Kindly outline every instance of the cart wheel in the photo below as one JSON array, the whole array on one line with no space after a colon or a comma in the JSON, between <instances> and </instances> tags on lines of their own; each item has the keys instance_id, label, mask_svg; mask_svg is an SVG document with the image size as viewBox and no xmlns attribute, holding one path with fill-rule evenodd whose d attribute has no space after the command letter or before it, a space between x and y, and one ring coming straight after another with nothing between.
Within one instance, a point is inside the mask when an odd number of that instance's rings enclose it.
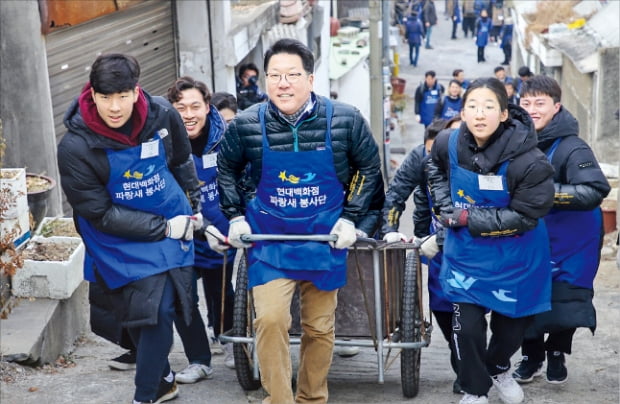
<instances>
[{"instance_id":1,"label":"cart wheel","mask_svg":"<svg viewBox=\"0 0 620 404\"><path fill-rule=\"evenodd\" d=\"M417 256L415 252L407 254L403 278L400 325L401 329L401 342L419 342L421 338L419 324L421 324L421 314L418 305L417 272ZM419 387L421 349L408 348L401 351L401 380L403 395L408 398L416 397Z\"/></svg>"},{"instance_id":2,"label":"cart wheel","mask_svg":"<svg viewBox=\"0 0 620 404\"><path fill-rule=\"evenodd\" d=\"M234 299L233 322L233 335L245 337L253 336L252 329L252 312L251 308L248 304L248 299L249 293L247 289L248 280L247 273L247 265L245 255L239 261L237 272L236 286ZM235 364L235 369L239 383L244 390L258 390L261 386L261 381L253 379L253 356L254 344L234 343L233 349Z\"/></svg>"}]
</instances>

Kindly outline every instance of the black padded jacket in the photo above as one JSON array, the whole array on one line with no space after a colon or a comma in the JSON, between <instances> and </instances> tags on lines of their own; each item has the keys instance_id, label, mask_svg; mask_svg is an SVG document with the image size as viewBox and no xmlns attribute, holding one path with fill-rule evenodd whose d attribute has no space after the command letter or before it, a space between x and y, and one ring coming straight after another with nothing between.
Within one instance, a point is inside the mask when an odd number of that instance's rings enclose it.
<instances>
[{"instance_id":1,"label":"black padded jacket","mask_svg":"<svg viewBox=\"0 0 620 404\"><path fill-rule=\"evenodd\" d=\"M397 232L399 228L401 216L406 207L406 202L414 191L415 188L423 183L424 179L424 143L411 150L399 167L390 183L385 196L385 200L382 211L381 234L382 236L389 232Z\"/></svg>"},{"instance_id":2,"label":"black padded jacket","mask_svg":"<svg viewBox=\"0 0 620 404\"><path fill-rule=\"evenodd\" d=\"M57 155L62 188L74 212L88 220L100 231L133 240L156 241L165 237L167 219L163 216L132 209L113 203L106 188L110 172L110 166L105 149L123 149L129 146L95 133L86 125L80 113L77 98L65 114L64 121L68 131L63 137L58 147ZM165 128L169 134L162 139L166 151L168 167L181 187L189 196L193 212L200 212L200 189L192 157L190 144L181 117L166 99L159 97L151 97L144 91L148 104L148 115L143 129L139 135L138 142L142 143L151 138L156 131Z\"/></svg>"},{"instance_id":3,"label":"black padded jacket","mask_svg":"<svg viewBox=\"0 0 620 404\"><path fill-rule=\"evenodd\" d=\"M382 176L378 147L373 138L368 124L357 109L347 104L331 101L333 105L331 132L332 145L336 175L346 191L344 207L341 217L346 218L356 223L366 214ZM261 177L262 167L262 133L258 115L259 103L240 113L230 124L224 136L217 159L220 206L225 216L230 219L244 214L244 198L252 198ZM315 150L324 146L326 125L326 98L317 95L313 112L294 128L280 116L270 101L265 116L269 146L276 151L293 151L296 142L299 151ZM245 195L240 192L238 186L242 181L245 189ZM245 167L249 164L250 168L246 175Z\"/></svg>"},{"instance_id":4,"label":"black padded jacket","mask_svg":"<svg viewBox=\"0 0 620 404\"><path fill-rule=\"evenodd\" d=\"M483 147L478 147L473 137L464 124L460 127L457 149L459 167L484 175L497 172L504 161L510 161L506 174L508 191L511 198L509 206L501 208L491 207L472 207L468 209L468 229L473 236L510 236L528 231L536 227L538 220L548 213L553 204L554 193L553 178L554 171L546 156L537 147L537 138L533 123L527 112L520 107L509 104L509 119L502 123ZM441 132L434 143L428 165L428 180L433 201L433 208L438 215L443 209L452 206L449 178L450 172L448 150L449 133Z\"/></svg>"},{"instance_id":5,"label":"black padded jacket","mask_svg":"<svg viewBox=\"0 0 620 404\"><path fill-rule=\"evenodd\" d=\"M538 146L546 155L558 137L562 139L557 147L551 162L555 170L554 180L555 192L554 208L565 210L590 210L596 208L609 193L611 188L591 149L585 141L579 137L579 129L577 120L564 107L560 108L553 118L538 134Z\"/></svg>"}]
</instances>

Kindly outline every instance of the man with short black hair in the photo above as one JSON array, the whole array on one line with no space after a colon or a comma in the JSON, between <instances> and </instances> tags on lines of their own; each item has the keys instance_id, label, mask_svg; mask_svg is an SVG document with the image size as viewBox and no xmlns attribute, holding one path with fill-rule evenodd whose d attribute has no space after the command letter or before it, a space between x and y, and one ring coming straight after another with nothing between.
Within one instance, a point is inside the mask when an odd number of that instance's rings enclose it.
<instances>
[{"instance_id":1,"label":"man with short black hair","mask_svg":"<svg viewBox=\"0 0 620 404\"><path fill-rule=\"evenodd\" d=\"M539 75L524 81L520 96L520 104L530 115L538 135L538 146L547 156L555 170L554 179L555 195L553 208L544 218L550 240L552 268L552 310L536 315L533 323L527 330L521 347L523 358L513 376L520 383L528 383L541 374L546 351L547 366L546 378L549 383L556 384L564 383L568 376L564 356L572 352L572 339L577 327L588 327L594 333L596 326L595 310L592 303L594 279L598 269L603 238L602 214L600 204L610 191L610 186L591 149L579 135L578 122L561 103L561 87L552 77Z\"/></svg>"},{"instance_id":2,"label":"man with short black hair","mask_svg":"<svg viewBox=\"0 0 620 404\"><path fill-rule=\"evenodd\" d=\"M416 89L414 99L414 104L416 120L421 123L426 127L433 121L436 105L440 100L444 92L444 87L437 81L435 71L430 70L425 73L425 80Z\"/></svg>"},{"instance_id":3,"label":"man with short black hair","mask_svg":"<svg viewBox=\"0 0 620 404\"><path fill-rule=\"evenodd\" d=\"M328 398L327 375L331 364L335 337L335 315L338 289L346 284L347 248L356 242L356 224L366 215L382 175L378 149L367 122L356 108L313 93L314 57L311 50L299 41L287 38L278 40L265 54L264 66L269 101L240 112L230 124L224 136L218 156L218 180L221 210L230 221L228 240L234 247L247 248L251 246L241 236L253 233L269 234L336 235L336 241L325 242L271 241L257 242L248 249L248 287L252 290L255 312L256 350L260 366L262 384L268 395L264 403L326 402ZM291 388L292 370L288 332L291 324L290 305L297 285L300 289L302 333L296 395ZM236 186L249 162L251 167L247 175L248 201Z\"/></svg>"},{"instance_id":4,"label":"man with short black hair","mask_svg":"<svg viewBox=\"0 0 620 404\"><path fill-rule=\"evenodd\" d=\"M58 160L62 187L73 210L76 226L86 246L84 278L92 282L100 280L108 296L121 315L122 325L127 328L137 349L134 404L169 401L179 395L175 379L167 357L173 341L173 323L179 312L185 322L190 323L192 301L191 297L194 257L193 232L203 226L199 185L186 132L181 118L167 100L161 97L152 97L139 86L140 66L134 57L121 54L103 54L96 59L90 70L90 80L66 113L64 121L68 130L58 146Z\"/></svg>"},{"instance_id":5,"label":"man with short black hair","mask_svg":"<svg viewBox=\"0 0 620 404\"><path fill-rule=\"evenodd\" d=\"M267 95L262 92L258 86L258 78L259 70L255 63L247 63L240 66L238 75L237 86L237 102L239 109L243 110L253 105L267 100Z\"/></svg>"}]
</instances>

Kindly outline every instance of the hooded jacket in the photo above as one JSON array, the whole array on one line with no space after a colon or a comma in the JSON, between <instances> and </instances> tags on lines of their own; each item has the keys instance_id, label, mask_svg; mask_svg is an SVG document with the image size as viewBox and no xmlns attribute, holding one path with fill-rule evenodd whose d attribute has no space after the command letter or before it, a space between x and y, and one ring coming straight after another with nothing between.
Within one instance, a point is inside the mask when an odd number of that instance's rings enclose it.
<instances>
[{"instance_id":1,"label":"hooded jacket","mask_svg":"<svg viewBox=\"0 0 620 404\"><path fill-rule=\"evenodd\" d=\"M106 185L111 171L105 149L121 150L133 146L92 131L85 121L80 110L80 102L76 98L65 114L64 121L68 131L63 137L58 147L58 161L62 187L74 213L92 222L98 230L118 236L142 240L159 240L165 238L166 226L166 217L136 210L113 204L111 198L107 197ZM152 137L157 130L167 127L169 135L163 138L167 156L168 167L183 190L188 192L193 212L200 212L200 190L197 179L188 138L181 118L168 101L161 97L152 97L141 89L146 101L146 117L143 128L137 135L135 144L141 143ZM90 92L89 85L84 91Z\"/></svg>"},{"instance_id":2,"label":"hooded jacket","mask_svg":"<svg viewBox=\"0 0 620 404\"><path fill-rule=\"evenodd\" d=\"M555 209L570 210L590 210L596 208L609 193L611 188L591 149L585 141L578 136L579 129L577 120L562 106L552 119L538 134L538 146L546 155L557 139L562 138L551 162L555 170L554 179L556 198Z\"/></svg>"},{"instance_id":3,"label":"hooded jacket","mask_svg":"<svg viewBox=\"0 0 620 404\"><path fill-rule=\"evenodd\" d=\"M346 190L345 203L341 216L357 223L366 214L382 176L378 148L367 123L359 111L352 106L331 100L333 107L331 134L334 163L337 177ZM218 182L220 197L220 207L228 219L245 214L243 195L238 191L237 186L248 163L251 167L243 185L247 190L247 197L252 198L261 177L262 167L262 133L258 114L259 104L241 112L230 124L223 138L218 156ZM325 145L326 111L326 98L317 95L312 113L294 127L280 117L274 105L269 102L265 118L269 146L276 151L303 151L314 150Z\"/></svg>"},{"instance_id":4,"label":"hooded jacket","mask_svg":"<svg viewBox=\"0 0 620 404\"><path fill-rule=\"evenodd\" d=\"M180 186L189 196L193 212L200 212L200 190L193 161L190 154L191 150L187 134L180 116L163 97L152 97L140 89L139 101L134 108L134 114L141 114L140 118L132 117L133 130L126 140L117 136L121 132L113 133L96 123L97 117L89 102L90 85L87 85L79 98L73 102L63 118L68 131L58 145L58 161L62 188L73 209L74 217L79 216L89 221L99 231L132 240L157 241L165 237L167 221L164 216L133 209L113 203L106 187L110 176L110 164L106 153L107 149L122 150L147 141L158 131L168 133L162 139L165 148L168 167ZM109 293L120 313L123 326L137 326L156 324L159 303L168 273L179 297L185 321L189 323L192 304L191 294L193 277L191 267L174 269L131 282L115 291L121 293ZM92 272L97 272L99 268L92 268ZM136 123L141 129L137 131Z\"/></svg>"},{"instance_id":5,"label":"hooded jacket","mask_svg":"<svg viewBox=\"0 0 620 404\"><path fill-rule=\"evenodd\" d=\"M533 229L541 218L549 211L553 204L553 169L546 157L537 147L537 138L533 123L525 110L518 106L508 104L509 118L502 123L484 146L478 147L466 125L460 125L457 151L459 167L481 174L496 173L505 161L510 161L506 175L508 189L511 199L509 206L504 208L484 207L472 207L468 209L468 229L472 236L481 236L485 234L496 234L500 231L508 229L515 230L519 234ZM436 213L452 205L449 178L450 172L448 150L449 133L443 132L438 135L431 151L431 158L428 163L428 177L434 208Z\"/></svg>"}]
</instances>

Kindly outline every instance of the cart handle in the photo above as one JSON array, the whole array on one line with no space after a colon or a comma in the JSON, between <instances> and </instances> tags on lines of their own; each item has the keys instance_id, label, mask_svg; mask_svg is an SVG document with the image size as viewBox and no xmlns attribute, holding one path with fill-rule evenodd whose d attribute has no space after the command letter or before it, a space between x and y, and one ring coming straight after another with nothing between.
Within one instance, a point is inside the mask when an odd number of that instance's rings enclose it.
<instances>
[{"instance_id":1,"label":"cart handle","mask_svg":"<svg viewBox=\"0 0 620 404\"><path fill-rule=\"evenodd\" d=\"M337 235L333 235L329 234L325 235L303 235L281 234L244 234L240 236L241 240L245 242L262 241L325 241L323 242L337 241Z\"/></svg>"}]
</instances>

